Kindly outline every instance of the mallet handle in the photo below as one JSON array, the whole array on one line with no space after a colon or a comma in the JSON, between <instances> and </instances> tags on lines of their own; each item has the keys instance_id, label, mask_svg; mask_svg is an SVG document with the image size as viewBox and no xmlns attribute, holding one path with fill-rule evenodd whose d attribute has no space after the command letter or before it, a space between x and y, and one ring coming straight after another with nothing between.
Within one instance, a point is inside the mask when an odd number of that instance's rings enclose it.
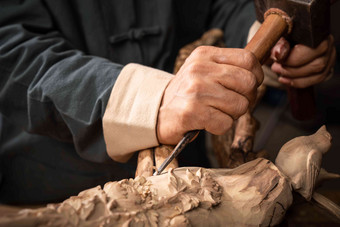
<instances>
[{"instance_id":1,"label":"mallet handle","mask_svg":"<svg viewBox=\"0 0 340 227\"><path fill-rule=\"evenodd\" d=\"M283 35L285 35L288 29L288 24L282 15L276 14L269 14L266 18L261 26L254 36L250 41L245 48L253 53L263 65L269 55L272 48ZM316 111L314 95L313 90L313 86L305 89L288 88L288 96L289 96L292 114L296 119L301 120L305 120L313 116Z\"/></svg>"},{"instance_id":2,"label":"mallet handle","mask_svg":"<svg viewBox=\"0 0 340 227\"><path fill-rule=\"evenodd\" d=\"M300 120L305 120L312 119L313 115L314 117L316 113L316 107L314 91L314 86L309 86L311 87L303 88L297 88L289 87L288 90L288 97L290 102L291 112L295 119Z\"/></svg>"}]
</instances>

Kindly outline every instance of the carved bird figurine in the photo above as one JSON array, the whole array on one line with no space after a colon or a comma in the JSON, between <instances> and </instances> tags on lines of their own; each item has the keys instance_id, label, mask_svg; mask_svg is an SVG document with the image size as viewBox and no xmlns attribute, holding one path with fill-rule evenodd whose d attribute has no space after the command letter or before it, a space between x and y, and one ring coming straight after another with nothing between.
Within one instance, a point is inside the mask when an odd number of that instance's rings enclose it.
<instances>
[{"instance_id":1,"label":"carved bird figurine","mask_svg":"<svg viewBox=\"0 0 340 227\"><path fill-rule=\"evenodd\" d=\"M314 134L309 136L305 136L297 137L293 139L288 142L281 148L277 157L275 161L277 167L290 179L293 189L300 194L307 200L311 200L313 194L314 188L317 182L321 167L322 157L329 149L331 145L331 141L332 137L327 131L325 126L323 126Z\"/></svg>"}]
</instances>

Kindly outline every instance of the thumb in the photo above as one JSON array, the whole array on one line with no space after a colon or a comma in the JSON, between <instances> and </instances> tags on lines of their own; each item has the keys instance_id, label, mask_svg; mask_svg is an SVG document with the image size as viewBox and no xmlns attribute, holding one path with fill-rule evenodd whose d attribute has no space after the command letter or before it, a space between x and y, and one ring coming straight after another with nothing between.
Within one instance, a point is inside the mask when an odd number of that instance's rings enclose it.
<instances>
[{"instance_id":1,"label":"thumb","mask_svg":"<svg viewBox=\"0 0 340 227\"><path fill-rule=\"evenodd\" d=\"M288 41L284 38L283 37L279 39L279 40L272 49L270 58L276 62L282 62L288 57L290 50L290 45Z\"/></svg>"}]
</instances>

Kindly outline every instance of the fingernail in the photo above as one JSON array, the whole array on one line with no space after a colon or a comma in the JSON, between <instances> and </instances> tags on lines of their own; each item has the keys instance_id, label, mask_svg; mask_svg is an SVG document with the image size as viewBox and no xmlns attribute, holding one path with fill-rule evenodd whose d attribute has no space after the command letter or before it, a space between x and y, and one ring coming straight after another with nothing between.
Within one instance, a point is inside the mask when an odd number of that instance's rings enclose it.
<instances>
[{"instance_id":1,"label":"fingernail","mask_svg":"<svg viewBox=\"0 0 340 227\"><path fill-rule=\"evenodd\" d=\"M274 61L279 61L280 59L281 46L282 45L278 44L274 47L273 54L273 56L272 57Z\"/></svg>"},{"instance_id":2,"label":"fingernail","mask_svg":"<svg viewBox=\"0 0 340 227\"><path fill-rule=\"evenodd\" d=\"M279 47L275 53L275 57L277 60L278 61L282 60L281 59L280 55L281 57L281 55L280 51L281 52L280 48L281 50L281 47Z\"/></svg>"},{"instance_id":3,"label":"fingernail","mask_svg":"<svg viewBox=\"0 0 340 227\"><path fill-rule=\"evenodd\" d=\"M285 57L288 50L288 49L285 44L284 42L279 42L281 43L277 42L279 43L274 47L273 52L272 59L275 61L280 61L284 60Z\"/></svg>"},{"instance_id":4,"label":"fingernail","mask_svg":"<svg viewBox=\"0 0 340 227\"><path fill-rule=\"evenodd\" d=\"M278 53L280 45L279 42L273 47L273 48L271 52L271 56L270 56L272 60L276 61L274 62L278 61Z\"/></svg>"},{"instance_id":5,"label":"fingernail","mask_svg":"<svg viewBox=\"0 0 340 227\"><path fill-rule=\"evenodd\" d=\"M279 55L279 59L282 60L285 58L287 52L287 48L284 46L286 45L282 45L280 48Z\"/></svg>"}]
</instances>

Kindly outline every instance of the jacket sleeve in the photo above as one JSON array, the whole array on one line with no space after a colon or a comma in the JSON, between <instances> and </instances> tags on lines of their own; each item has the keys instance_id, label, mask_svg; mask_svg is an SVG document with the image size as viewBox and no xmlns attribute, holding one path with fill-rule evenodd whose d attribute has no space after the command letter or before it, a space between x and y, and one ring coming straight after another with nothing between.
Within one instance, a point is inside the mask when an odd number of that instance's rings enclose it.
<instances>
[{"instance_id":1,"label":"jacket sleeve","mask_svg":"<svg viewBox=\"0 0 340 227\"><path fill-rule=\"evenodd\" d=\"M73 143L77 151L83 158L98 162L106 161L108 157L105 151L105 144L102 129L102 119L113 85L121 70L122 66L99 57L86 55L82 52L73 48L53 26L53 22L43 4L39 0L25 1L9 0L0 2L0 111L3 116L17 126L28 132L49 136L59 140Z\"/></svg>"},{"instance_id":2,"label":"jacket sleeve","mask_svg":"<svg viewBox=\"0 0 340 227\"><path fill-rule=\"evenodd\" d=\"M244 48L246 44L249 30L256 19L255 10L253 0L216 0L213 4L210 12L211 17L209 25L210 28L219 28L224 31L224 35L226 46L230 48Z\"/></svg>"}]
</instances>

